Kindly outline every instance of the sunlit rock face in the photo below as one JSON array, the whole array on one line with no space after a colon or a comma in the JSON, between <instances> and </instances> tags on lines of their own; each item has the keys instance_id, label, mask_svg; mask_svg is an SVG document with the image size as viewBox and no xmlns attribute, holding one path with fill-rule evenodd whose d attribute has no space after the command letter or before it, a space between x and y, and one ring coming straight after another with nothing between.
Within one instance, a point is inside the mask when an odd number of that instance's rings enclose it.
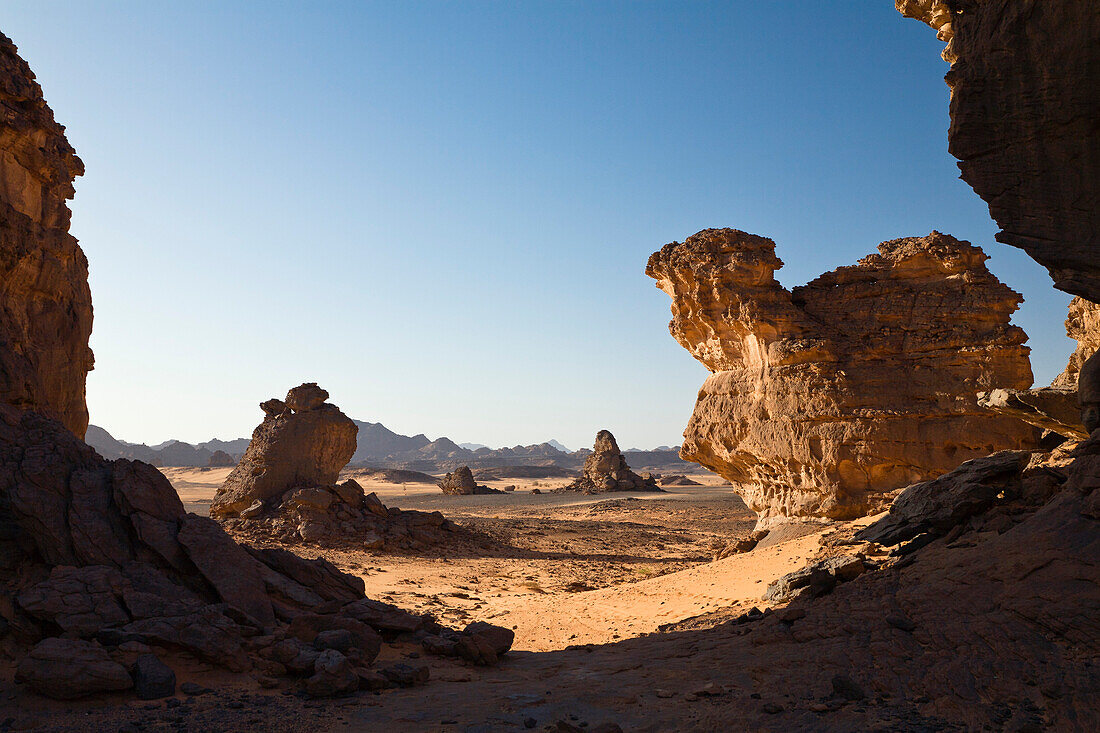
<instances>
[{"instance_id":1,"label":"sunlit rock face","mask_svg":"<svg viewBox=\"0 0 1100 733\"><path fill-rule=\"evenodd\" d=\"M895 0L899 12L930 24L948 44L943 56L952 66L945 79L951 89L949 151L958 159L963 179L989 204L990 212L1001 228L997 240L1021 248L1047 268L1058 288L1100 303L1100 124L1100 15L1094 0L1060 0L1056 3L1025 0Z\"/></svg>"},{"instance_id":2,"label":"sunlit rock face","mask_svg":"<svg viewBox=\"0 0 1100 733\"><path fill-rule=\"evenodd\" d=\"M0 346L0 401L54 417L82 439L89 423L84 391L86 376L94 364L88 342L93 323L87 261L75 238L69 234L70 212L66 203L74 194L73 180L83 173L83 166L54 117L30 68L18 55L12 41L0 33Z\"/></svg>"},{"instance_id":3,"label":"sunlit rock face","mask_svg":"<svg viewBox=\"0 0 1100 733\"><path fill-rule=\"evenodd\" d=\"M1087 359L1100 350L1100 306L1077 296L1071 301L1065 325L1067 335L1078 342L1069 358L1066 368L1052 383L1052 387L1076 389L1078 385L1078 377L1082 366Z\"/></svg>"},{"instance_id":4,"label":"sunlit rock face","mask_svg":"<svg viewBox=\"0 0 1100 733\"><path fill-rule=\"evenodd\" d=\"M733 229L708 229L651 255L646 271L673 300L670 333L713 373L701 387L680 454L739 484L743 499L765 519L784 516L858 517L883 508L886 492L942 474L969 459L999 450L1033 447L1038 439L1037 429L1013 418L992 414L977 407L975 393L996 387L1027 389L1032 380L1025 333L1009 320L1023 298L999 281L985 268L986 256L979 248L940 233L882 243L878 252L788 292L772 275L781 265L772 240Z\"/></svg>"}]
</instances>

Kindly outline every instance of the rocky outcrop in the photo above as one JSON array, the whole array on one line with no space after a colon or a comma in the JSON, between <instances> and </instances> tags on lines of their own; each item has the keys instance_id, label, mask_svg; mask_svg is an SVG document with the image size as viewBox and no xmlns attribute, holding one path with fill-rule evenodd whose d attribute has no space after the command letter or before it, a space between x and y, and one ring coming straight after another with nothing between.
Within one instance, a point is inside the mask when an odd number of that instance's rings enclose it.
<instances>
[{"instance_id":1,"label":"rocky outcrop","mask_svg":"<svg viewBox=\"0 0 1100 733\"><path fill-rule=\"evenodd\" d=\"M882 509L889 491L947 472L963 461L1002 449L1024 449L1037 445L1038 429L1016 420L978 408L975 393L1000 388L1027 389L1032 379L1024 331L1008 322L1022 298L988 272L981 249L939 233L884 242L878 252L788 292L772 276L781 265L771 240L732 229L711 229L665 247L650 258L646 271L673 300L670 333L713 373L702 386L680 453L735 483L748 504L765 519L776 516L856 517Z\"/></svg>"},{"instance_id":2,"label":"rocky outcrop","mask_svg":"<svg viewBox=\"0 0 1100 733\"><path fill-rule=\"evenodd\" d=\"M1070 303L1065 326L1067 335L1076 341L1077 345L1069 358L1065 370L1054 379L1050 387L1076 390L1078 386L1078 377L1085 361L1100 350L1100 305L1076 296Z\"/></svg>"},{"instance_id":3,"label":"rocky outcrop","mask_svg":"<svg viewBox=\"0 0 1100 733\"><path fill-rule=\"evenodd\" d=\"M211 505L211 515L215 517L233 517L253 504L279 498L287 492L296 489L335 484L340 471L348 462L355 451L357 426L334 405L326 403L329 394L314 383L306 383L290 390L285 400L272 399L260 404L265 416L263 422L254 430L252 439L243 457L217 492Z\"/></svg>"},{"instance_id":4,"label":"rocky outcrop","mask_svg":"<svg viewBox=\"0 0 1100 733\"><path fill-rule=\"evenodd\" d=\"M579 491L585 493L596 493L616 491L660 491L654 479L650 476L642 477L631 471L612 433L606 429L597 432L592 453L585 458L581 476L568 485L555 491Z\"/></svg>"},{"instance_id":5,"label":"rocky outcrop","mask_svg":"<svg viewBox=\"0 0 1100 733\"><path fill-rule=\"evenodd\" d=\"M1066 438L1079 439L1087 438L1089 434L1081 423L1077 389L1040 388L1029 390L1018 390L1000 389L978 393L978 405L995 413L1017 418L1041 429L1050 431Z\"/></svg>"},{"instance_id":6,"label":"rocky outcrop","mask_svg":"<svg viewBox=\"0 0 1100 733\"><path fill-rule=\"evenodd\" d=\"M1077 346L1069 358L1066 368L1052 383L1050 387L1027 390L1000 389L978 394L980 406L1006 416L1014 416L1031 424L1064 437L1079 440L1089 437L1092 428L1086 427L1085 422L1094 427L1100 422L1100 360L1094 362L1095 366L1084 368L1089 359L1100 351L1100 306L1079 297L1072 299L1065 324L1067 335L1077 341ZM1078 388L1083 373L1083 388ZM1090 372L1096 373L1090 382Z\"/></svg>"},{"instance_id":7,"label":"rocky outcrop","mask_svg":"<svg viewBox=\"0 0 1100 733\"><path fill-rule=\"evenodd\" d=\"M236 465L236 462L231 455L223 451L219 450L213 453L209 459L207 465L209 467L231 467Z\"/></svg>"},{"instance_id":8,"label":"rocky outcrop","mask_svg":"<svg viewBox=\"0 0 1100 733\"><path fill-rule=\"evenodd\" d=\"M88 342L92 326L92 310L87 261L75 238L69 234L70 214L66 201L74 196L73 180L85 172L82 163L64 136L64 128L56 122L31 69L18 55L12 41L0 33L0 345L0 401L55 417L81 438L89 425L85 398L85 377L94 365Z\"/></svg>"},{"instance_id":9,"label":"rocky outcrop","mask_svg":"<svg viewBox=\"0 0 1100 733\"><path fill-rule=\"evenodd\" d=\"M1100 127L1100 83L1100 16L1092 0L1037 2L1030 0L895 0L901 13L930 24L948 44L943 56L952 65L945 78L951 89L949 151L958 159L963 178L989 204L990 212L1001 228L997 240L1023 249L1049 271L1057 288L1100 302Z\"/></svg>"},{"instance_id":10,"label":"rocky outcrop","mask_svg":"<svg viewBox=\"0 0 1100 733\"><path fill-rule=\"evenodd\" d=\"M461 466L454 471L445 475L437 484L445 494L452 495L493 494L502 492L484 485L477 484L469 467Z\"/></svg>"},{"instance_id":11,"label":"rocky outcrop","mask_svg":"<svg viewBox=\"0 0 1100 733\"><path fill-rule=\"evenodd\" d=\"M214 520L187 513L169 481L151 465L124 459L107 461L80 439L88 423L83 384L92 359L87 347L91 321L86 262L69 234L66 203L81 167L45 103L30 71L5 36L0 38L0 245L0 523L0 629L4 658L16 660L15 678L40 694L63 699L132 689L142 698L161 697L175 689L174 673L164 658L190 657L235 672L255 670L266 675L324 675L339 671L338 661L300 645L304 616L315 630L361 628L342 653L360 669L371 664L381 645L372 642L403 611L364 599L362 579L342 573L324 559L306 560L283 550L246 548L234 542ZM317 385L303 385L274 411L287 424L256 431L271 444L306 448L301 474L279 462L252 461L254 483L261 491L280 479L316 476L331 483L354 449L354 429L332 428L331 409ZM420 617L417 632L458 635L465 643L476 643L485 633L465 634ZM293 668L274 659L287 646L296 649Z\"/></svg>"},{"instance_id":12,"label":"rocky outcrop","mask_svg":"<svg viewBox=\"0 0 1100 733\"><path fill-rule=\"evenodd\" d=\"M314 546L345 547L362 550L420 550L443 543L456 535L457 528L439 512L426 512L386 507L375 493L365 494L361 486L353 479L335 485L299 488L265 502L259 500L235 517L223 518L222 525L239 540L251 543L307 543Z\"/></svg>"}]
</instances>

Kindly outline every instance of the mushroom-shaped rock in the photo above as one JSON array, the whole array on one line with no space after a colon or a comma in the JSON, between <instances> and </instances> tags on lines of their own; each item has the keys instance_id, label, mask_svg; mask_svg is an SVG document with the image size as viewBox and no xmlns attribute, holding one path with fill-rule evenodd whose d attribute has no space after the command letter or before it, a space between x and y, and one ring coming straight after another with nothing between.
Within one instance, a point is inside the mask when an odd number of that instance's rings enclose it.
<instances>
[{"instance_id":1,"label":"mushroom-shaped rock","mask_svg":"<svg viewBox=\"0 0 1100 733\"><path fill-rule=\"evenodd\" d=\"M680 454L729 479L761 519L783 516L857 517L884 509L888 492L938 476L965 461L1003 449L1036 448L1040 430L1020 420L978 407L976 394L999 388L1025 390L1033 382L1024 331L1009 322L1022 297L998 281L985 265L986 255L977 247L940 233L883 242L878 252L789 291L775 280L773 272L781 266L771 240L733 229L707 229L651 255L646 271L672 299L671 334L713 373L702 385Z\"/></svg>"},{"instance_id":2,"label":"mushroom-shaped rock","mask_svg":"<svg viewBox=\"0 0 1100 733\"><path fill-rule=\"evenodd\" d=\"M327 392L309 382L289 391L285 403L286 409L278 410L277 399L262 404L265 412L264 420L253 432L252 439L241 460L217 492L211 506L211 515L217 517L235 516L258 500L265 501L297 488L332 485L355 451L358 426L335 406L324 402Z\"/></svg>"}]
</instances>

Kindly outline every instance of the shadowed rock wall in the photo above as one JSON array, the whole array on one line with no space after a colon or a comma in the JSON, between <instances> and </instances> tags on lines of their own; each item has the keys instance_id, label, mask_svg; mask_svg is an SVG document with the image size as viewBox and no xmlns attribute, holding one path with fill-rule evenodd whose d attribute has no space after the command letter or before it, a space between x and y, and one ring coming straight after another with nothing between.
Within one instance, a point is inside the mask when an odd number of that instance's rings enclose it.
<instances>
[{"instance_id":1,"label":"shadowed rock wall","mask_svg":"<svg viewBox=\"0 0 1100 733\"><path fill-rule=\"evenodd\" d=\"M895 0L900 13L930 24L948 45L942 56L953 65L945 78L951 89L949 151L958 159L963 178L989 205L991 215L1002 229L997 240L1023 249L1048 270L1057 288L1098 302L1100 297L1100 117L1100 8L1094 0Z\"/></svg>"}]
</instances>

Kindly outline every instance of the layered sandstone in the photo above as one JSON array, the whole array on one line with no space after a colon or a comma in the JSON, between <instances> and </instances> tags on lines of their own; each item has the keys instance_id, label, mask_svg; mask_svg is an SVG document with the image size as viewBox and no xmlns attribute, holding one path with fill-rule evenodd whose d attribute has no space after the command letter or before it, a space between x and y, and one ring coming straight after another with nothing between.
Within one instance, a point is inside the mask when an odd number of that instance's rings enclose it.
<instances>
[{"instance_id":1,"label":"layered sandstone","mask_svg":"<svg viewBox=\"0 0 1100 733\"><path fill-rule=\"evenodd\" d=\"M644 478L633 472L622 454L612 433L607 430L600 430L596 436L592 452L585 459L581 474L575 481L556 491L579 491L585 493L597 493L615 491L660 491L655 480L647 474Z\"/></svg>"},{"instance_id":2,"label":"layered sandstone","mask_svg":"<svg viewBox=\"0 0 1100 733\"><path fill-rule=\"evenodd\" d=\"M1035 446L1039 431L1023 422L979 409L975 393L1000 387L1026 389L1032 380L1024 331L1008 322L1022 298L988 272L981 249L941 233L884 242L876 253L788 292L773 277L781 265L771 240L732 229L708 229L651 255L646 271L673 300L670 333L713 373L702 387L681 448L682 457L699 463L737 484L748 505L765 518L781 515L851 518L881 509L887 492L946 472L963 461L1000 450Z\"/></svg>"},{"instance_id":3,"label":"layered sandstone","mask_svg":"<svg viewBox=\"0 0 1100 733\"><path fill-rule=\"evenodd\" d=\"M215 517L234 517L254 503L275 499L294 489L335 484L341 469L348 463L356 449L357 425L334 405L327 403L328 393L312 382L290 389L285 400L271 399L260 405L266 416L254 432L245 454L215 495L210 514Z\"/></svg>"},{"instance_id":4,"label":"layered sandstone","mask_svg":"<svg viewBox=\"0 0 1100 733\"><path fill-rule=\"evenodd\" d=\"M943 57L953 65L945 78L951 89L949 150L959 160L963 178L986 201L1001 230L997 240L1021 248L1049 270L1057 288L1100 302L1100 146L1100 83L1100 15L1093 0L1062 0L1056 3L1025 0L895 0L899 12L935 27L941 40L949 42Z\"/></svg>"},{"instance_id":5,"label":"layered sandstone","mask_svg":"<svg viewBox=\"0 0 1100 733\"><path fill-rule=\"evenodd\" d=\"M66 201L74 196L73 180L84 173L83 165L64 135L64 128L56 122L31 69L19 56L12 41L0 33L0 345L0 401L55 417L79 437L83 437L89 423L85 399L85 377L94 364L88 341L93 324L87 261L75 238L69 234L70 212Z\"/></svg>"}]
</instances>

